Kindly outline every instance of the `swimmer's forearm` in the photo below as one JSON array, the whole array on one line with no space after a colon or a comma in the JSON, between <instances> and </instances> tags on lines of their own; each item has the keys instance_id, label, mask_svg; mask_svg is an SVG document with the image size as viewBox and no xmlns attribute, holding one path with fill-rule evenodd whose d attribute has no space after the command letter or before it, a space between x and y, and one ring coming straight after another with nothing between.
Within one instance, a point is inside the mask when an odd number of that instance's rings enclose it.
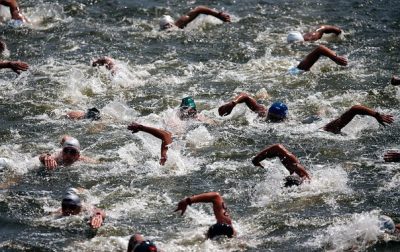
<instances>
[{"instance_id":1,"label":"swimmer's forearm","mask_svg":"<svg viewBox=\"0 0 400 252\"><path fill-rule=\"evenodd\" d=\"M0 68L11 68L12 66L11 65L11 61L1 61L0 64Z\"/></svg>"},{"instance_id":2,"label":"swimmer's forearm","mask_svg":"<svg viewBox=\"0 0 400 252\"><path fill-rule=\"evenodd\" d=\"M219 193L215 192L206 192L208 193L204 193L196 195L191 196L186 198L186 201L188 204L189 205L193 203L201 203L199 202L206 203L210 203L208 202L214 203L218 203L218 201L222 200L222 198Z\"/></svg>"},{"instance_id":3,"label":"swimmer's forearm","mask_svg":"<svg viewBox=\"0 0 400 252\"><path fill-rule=\"evenodd\" d=\"M336 33L334 34L339 35L342 31L339 27L328 25L324 25L322 26L318 29L317 30L318 32L327 33Z\"/></svg>"},{"instance_id":4,"label":"swimmer's forearm","mask_svg":"<svg viewBox=\"0 0 400 252\"><path fill-rule=\"evenodd\" d=\"M172 143L172 135L170 132L163 130L155 128L142 125L141 126L139 129L139 130L150 134L160 139L167 144L168 144Z\"/></svg>"}]
</instances>

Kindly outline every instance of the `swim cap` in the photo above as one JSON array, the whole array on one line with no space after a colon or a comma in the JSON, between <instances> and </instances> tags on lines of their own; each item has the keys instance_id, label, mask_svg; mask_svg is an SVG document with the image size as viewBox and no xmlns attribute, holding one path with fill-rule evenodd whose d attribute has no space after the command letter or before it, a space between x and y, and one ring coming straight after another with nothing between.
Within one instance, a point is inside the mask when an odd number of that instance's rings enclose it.
<instances>
[{"instance_id":1,"label":"swim cap","mask_svg":"<svg viewBox=\"0 0 400 252\"><path fill-rule=\"evenodd\" d=\"M134 240L133 236L132 236L129 242L128 247L128 252L157 252L157 248L153 242L148 240L144 241L142 241L139 243L135 240Z\"/></svg>"},{"instance_id":2,"label":"swim cap","mask_svg":"<svg viewBox=\"0 0 400 252\"><path fill-rule=\"evenodd\" d=\"M22 27L24 24L25 23L21 20L12 19L8 21L7 24L9 26L13 28L15 28Z\"/></svg>"},{"instance_id":3,"label":"swim cap","mask_svg":"<svg viewBox=\"0 0 400 252\"><path fill-rule=\"evenodd\" d=\"M62 208L75 208L83 206L81 204L81 202L79 197L76 193L69 191L67 191L62 200Z\"/></svg>"},{"instance_id":4,"label":"swim cap","mask_svg":"<svg viewBox=\"0 0 400 252\"><path fill-rule=\"evenodd\" d=\"M164 30L170 27L167 26L174 26L174 21L172 17L168 15L163 15L160 19L159 23L161 31L162 30Z\"/></svg>"},{"instance_id":5,"label":"swim cap","mask_svg":"<svg viewBox=\"0 0 400 252\"><path fill-rule=\"evenodd\" d=\"M304 40L303 35L299 32L295 31L292 31L291 33L290 31L287 37L287 42L290 43L299 42L303 42Z\"/></svg>"},{"instance_id":6,"label":"swim cap","mask_svg":"<svg viewBox=\"0 0 400 252\"><path fill-rule=\"evenodd\" d=\"M182 108L192 108L196 110L196 105L193 98L191 96L183 98L180 106Z\"/></svg>"},{"instance_id":7,"label":"swim cap","mask_svg":"<svg viewBox=\"0 0 400 252\"><path fill-rule=\"evenodd\" d=\"M89 108L86 114L85 113L85 117L86 119L99 120L101 119L100 112L97 108L94 107L90 109Z\"/></svg>"},{"instance_id":8,"label":"swim cap","mask_svg":"<svg viewBox=\"0 0 400 252\"><path fill-rule=\"evenodd\" d=\"M271 117L272 115L272 119L277 119L281 120L287 117L288 112L288 108L287 107L284 103L280 102L274 102L270 107L268 111L268 117Z\"/></svg>"},{"instance_id":9,"label":"swim cap","mask_svg":"<svg viewBox=\"0 0 400 252\"><path fill-rule=\"evenodd\" d=\"M63 149L66 148L71 148L77 150L79 153L80 149L80 145L79 142L76 138L72 137L67 137L64 142L63 145Z\"/></svg>"},{"instance_id":10,"label":"swim cap","mask_svg":"<svg viewBox=\"0 0 400 252\"><path fill-rule=\"evenodd\" d=\"M301 184L302 184L303 180L299 177L294 175L290 175L290 176L285 177L285 183L284 185L285 187L298 186Z\"/></svg>"},{"instance_id":11,"label":"swim cap","mask_svg":"<svg viewBox=\"0 0 400 252\"><path fill-rule=\"evenodd\" d=\"M381 215L379 218L379 226L380 230L387 232L391 232L390 233L394 232L396 228L395 229L395 224L393 220L389 217L385 215Z\"/></svg>"},{"instance_id":12,"label":"swim cap","mask_svg":"<svg viewBox=\"0 0 400 252\"><path fill-rule=\"evenodd\" d=\"M234 231L231 225L223 223L216 223L210 227L207 233L207 237L210 239L214 238L216 236L225 235L232 239L234 232Z\"/></svg>"}]
</instances>

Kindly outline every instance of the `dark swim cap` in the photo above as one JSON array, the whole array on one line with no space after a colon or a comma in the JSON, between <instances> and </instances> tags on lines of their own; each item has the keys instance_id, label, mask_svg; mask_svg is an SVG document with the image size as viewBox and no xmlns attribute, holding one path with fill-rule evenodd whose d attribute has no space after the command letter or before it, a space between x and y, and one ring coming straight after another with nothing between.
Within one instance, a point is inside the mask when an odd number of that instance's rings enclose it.
<instances>
[{"instance_id":1,"label":"dark swim cap","mask_svg":"<svg viewBox=\"0 0 400 252\"><path fill-rule=\"evenodd\" d=\"M275 119L281 119L281 120L287 117L288 112L288 108L287 107L284 103L280 102L274 102L270 107L267 113Z\"/></svg>"},{"instance_id":2,"label":"dark swim cap","mask_svg":"<svg viewBox=\"0 0 400 252\"><path fill-rule=\"evenodd\" d=\"M297 176L292 175L285 177L285 183L284 185L285 187L298 186L303 182L302 178L301 178Z\"/></svg>"},{"instance_id":3,"label":"dark swim cap","mask_svg":"<svg viewBox=\"0 0 400 252\"><path fill-rule=\"evenodd\" d=\"M157 248L153 242L148 240L138 243L135 241L131 239L128 245L128 252L156 252L158 251Z\"/></svg>"},{"instance_id":4,"label":"dark swim cap","mask_svg":"<svg viewBox=\"0 0 400 252\"><path fill-rule=\"evenodd\" d=\"M216 223L209 228L207 235L208 238L211 239L215 237L216 236L225 235L232 239L234 232L234 231L231 225L223 223Z\"/></svg>"},{"instance_id":5,"label":"dark swim cap","mask_svg":"<svg viewBox=\"0 0 400 252\"><path fill-rule=\"evenodd\" d=\"M180 106L182 108L192 108L196 110L196 105L193 98L191 96L183 98Z\"/></svg>"},{"instance_id":6,"label":"dark swim cap","mask_svg":"<svg viewBox=\"0 0 400 252\"><path fill-rule=\"evenodd\" d=\"M86 119L99 120L101 119L100 112L97 108L93 107L95 108L88 109L88 110L85 116Z\"/></svg>"}]
</instances>

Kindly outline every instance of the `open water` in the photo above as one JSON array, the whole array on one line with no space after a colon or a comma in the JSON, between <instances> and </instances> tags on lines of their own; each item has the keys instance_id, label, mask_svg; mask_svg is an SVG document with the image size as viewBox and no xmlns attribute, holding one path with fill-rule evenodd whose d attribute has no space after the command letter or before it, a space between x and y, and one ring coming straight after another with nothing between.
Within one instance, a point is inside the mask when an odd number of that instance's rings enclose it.
<instances>
[{"instance_id":1,"label":"open water","mask_svg":"<svg viewBox=\"0 0 400 252\"><path fill-rule=\"evenodd\" d=\"M32 21L32 25L14 29L5 23L0 25L0 37L8 44L9 56L2 59L27 61L31 68L19 76L7 69L1 70L0 89L1 188L0 192L0 251L125 251L130 234L140 232L153 241L164 251L344 251L400 251L400 246L395 237L381 236L377 228L377 215L384 213L400 223L399 193L400 179L399 164L383 162L383 154L386 150L399 148L399 119L400 89L389 84L392 74L400 74L400 8L397 0L291 0L287 1L257 0L184 1L180 0L157 1L99 0L19 0L22 12ZM223 196L230 210L238 235L236 239L204 240L204 233L215 221L210 204L199 204L191 206L183 217L173 212L178 201L186 196L215 190ZM312 182L296 188L282 188L284 178L288 173L278 160L264 160L265 170L251 165L251 158L264 147L281 142L299 158L312 175ZM96 234L89 230L82 217L55 218L46 214L59 208L63 193L67 187L85 187L82 198L85 202L103 208L109 216ZM290 112L289 120L279 124L266 123L242 105L236 107L230 116L218 117L217 108L241 92L257 95L266 106L276 100L287 102ZM84 155L101 160L101 164L76 164L47 173L40 166L37 155L58 150L61 137L66 134L74 136L80 140ZM357 117L338 136L322 131L321 127L354 104L362 104L395 116L395 122L384 129L373 118ZM215 18L201 16L182 31L162 32L158 31L158 18L165 13L177 18L197 5L206 5L232 14L232 23L224 24ZM308 73L298 76L287 75L287 69L299 61L318 44L323 44L350 59L347 67L338 66L324 57ZM125 128L132 121L169 130L175 135L166 166L159 166L160 141L145 133L132 134ZM290 30L310 31L322 24L337 25L345 31L340 40L326 37L316 42L291 45L286 44L286 35ZM208 123L180 121L175 114L182 98L189 95L194 96L199 112L214 122ZM84 110L94 106L101 110L103 118L100 122L83 121L71 122L64 117L69 110ZM104 67L94 68L90 64L93 59L106 55L115 58L119 71L114 77ZM322 120L302 125L301 120L317 112L322 113Z\"/></svg>"}]
</instances>

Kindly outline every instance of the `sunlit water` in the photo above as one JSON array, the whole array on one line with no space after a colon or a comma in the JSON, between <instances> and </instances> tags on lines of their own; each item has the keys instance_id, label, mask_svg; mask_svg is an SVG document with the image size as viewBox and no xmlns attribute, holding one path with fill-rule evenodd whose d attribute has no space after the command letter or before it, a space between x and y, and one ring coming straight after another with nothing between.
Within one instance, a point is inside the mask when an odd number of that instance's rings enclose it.
<instances>
[{"instance_id":1,"label":"sunlit water","mask_svg":"<svg viewBox=\"0 0 400 252\"><path fill-rule=\"evenodd\" d=\"M0 148L0 247L2 251L125 251L131 234L141 232L165 251L332 251L353 250L400 251L400 243L389 241L398 239L381 233L377 228L377 217L382 213L393 217L396 223L400 223L399 200L399 165L385 164L382 157L386 150L399 148L398 113L400 90L388 84L392 74L400 74L399 59L400 19L398 1L253 1L127 1L43 1L20 0L21 8L33 24L14 29L6 23L0 24L1 38L7 43L9 51L2 59L27 61L31 68L17 77L11 70L1 70L0 87L0 137L2 141ZM219 191L229 207L238 235L236 239L212 241L204 239L204 233L215 221L210 205L192 205L183 217L173 212L178 201L187 196L208 191ZM297 188L283 188L283 179L288 173L278 160L265 160L263 169L252 166L251 159L263 147L280 142L296 154L312 175L312 181ZM285 101L290 109L289 121L277 124L266 123L243 106L237 106L229 117L220 118L216 109L241 91L258 96L266 106L276 100ZM63 193L67 187L81 187L86 189L81 196L87 205L96 205L107 211L106 223L95 233L90 231L82 216L55 218L47 213L59 208ZM101 160L101 164L76 164L47 173L40 167L37 155L58 150L61 137L66 134L72 135L80 140L84 155ZM223 24L216 18L201 16L182 31L158 32L158 17L168 13L175 18L201 3L232 14L232 24ZM395 124L382 128L373 118L357 117L343 130L344 135L335 135L321 131L321 127L354 104L362 104L395 116ZM327 58L321 59L308 73L292 77L286 71L320 43L349 58L349 67L339 67ZM317 42L292 45L286 43L286 33L293 30L307 32L321 24L334 24L346 31L342 39L333 39L328 36ZM169 159L164 167L159 165L160 140L142 132L133 135L125 128L132 121L169 130L174 134L174 141L168 153ZM192 95L201 113L210 123L180 121L176 114L181 98ZM73 122L64 118L67 111L85 110L94 106L101 110L103 118L100 122L83 121ZM92 59L106 55L116 59L118 70L114 77L104 68L91 68ZM322 120L302 125L301 120L318 112L322 113Z\"/></svg>"}]
</instances>

